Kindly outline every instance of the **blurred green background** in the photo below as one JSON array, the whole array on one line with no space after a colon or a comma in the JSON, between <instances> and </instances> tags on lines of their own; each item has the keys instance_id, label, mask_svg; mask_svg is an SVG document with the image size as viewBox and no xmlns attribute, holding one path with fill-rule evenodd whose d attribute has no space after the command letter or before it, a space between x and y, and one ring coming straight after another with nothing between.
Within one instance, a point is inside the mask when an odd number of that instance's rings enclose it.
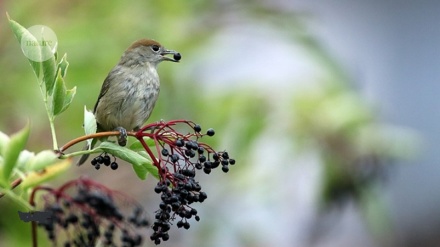
<instances>
[{"instance_id":1,"label":"blurred green background","mask_svg":"<svg viewBox=\"0 0 440 247\"><path fill-rule=\"evenodd\" d=\"M30 120L32 127L28 149L36 152L52 147L49 126L34 75L7 23L6 12L23 26L46 25L54 30L59 41L58 50L60 55L66 53L70 64L66 80L68 88L77 86L77 94L70 108L56 119L58 141L60 145L82 134L83 107L93 108L103 80L127 47L139 38L152 38L183 55L179 64L164 63L159 66L161 93L150 121L167 120L184 118L198 123L205 129L213 127L217 135L209 141L219 150L226 149L238 162L226 175L218 171L208 176L198 176L209 199L196 207L202 219L188 230L171 229L170 240L161 246L414 246L402 244L404 232L393 218L393 211L382 192L387 181L398 168L390 165L413 155L418 138L411 131L382 123L378 105L372 105L350 67L330 54L338 53L314 33L320 30L309 28L320 21L320 8L314 5L303 8L287 1L183 1L179 0L157 1L23 1L0 1L0 71L1 77L0 130L8 134L15 132ZM91 167L73 167L53 184L86 175L136 198L153 213L160 199L153 191L154 178L139 182L128 164L115 172L108 169L96 171ZM30 246L30 226L18 221L17 207L4 198L0 200L0 238L2 246ZM154 246L146 237L145 246ZM416 243L432 243L429 238Z\"/></svg>"}]
</instances>

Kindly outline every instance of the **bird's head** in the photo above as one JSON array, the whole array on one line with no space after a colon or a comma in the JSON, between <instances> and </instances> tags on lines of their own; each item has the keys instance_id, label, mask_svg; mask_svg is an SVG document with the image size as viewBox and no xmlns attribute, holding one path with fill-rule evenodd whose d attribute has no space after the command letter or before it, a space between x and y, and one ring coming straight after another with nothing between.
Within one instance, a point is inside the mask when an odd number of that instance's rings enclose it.
<instances>
[{"instance_id":1,"label":"bird's head","mask_svg":"<svg viewBox=\"0 0 440 247\"><path fill-rule=\"evenodd\" d=\"M181 58L181 54L173 50L169 50L156 41L149 39L142 39L133 43L125 52L121 59L121 63L128 64L135 64L150 63L156 66L158 64L163 61L167 61L178 62ZM168 55L172 55L172 57L166 56Z\"/></svg>"}]
</instances>

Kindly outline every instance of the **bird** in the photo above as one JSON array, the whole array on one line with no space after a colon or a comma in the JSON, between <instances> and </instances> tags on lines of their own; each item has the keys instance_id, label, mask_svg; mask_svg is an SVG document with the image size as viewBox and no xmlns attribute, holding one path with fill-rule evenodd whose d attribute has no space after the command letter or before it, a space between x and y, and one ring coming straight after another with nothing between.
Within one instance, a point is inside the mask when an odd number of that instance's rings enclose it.
<instances>
[{"instance_id":1,"label":"bird","mask_svg":"<svg viewBox=\"0 0 440 247\"><path fill-rule=\"evenodd\" d=\"M151 39L140 39L131 44L122 55L119 61L108 74L103 83L93 111L97 124L97 132L112 131L116 130L120 132L118 139L118 144L122 146L126 146L127 131L138 131L150 116L157 101L160 89L160 82L157 70L157 65L163 61L179 62L181 58L181 54L176 51L167 49L158 42ZM84 154L77 163L81 165L88 159L88 154ZM93 140L91 145L87 144L85 148L88 149L93 148L94 143Z\"/></svg>"}]
</instances>

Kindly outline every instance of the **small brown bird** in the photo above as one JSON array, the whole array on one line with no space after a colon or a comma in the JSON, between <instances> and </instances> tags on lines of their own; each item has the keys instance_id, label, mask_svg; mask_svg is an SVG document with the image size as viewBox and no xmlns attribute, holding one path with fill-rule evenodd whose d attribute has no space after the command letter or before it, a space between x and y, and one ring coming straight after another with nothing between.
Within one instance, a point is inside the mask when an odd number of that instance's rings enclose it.
<instances>
[{"instance_id":1,"label":"small brown bird","mask_svg":"<svg viewBox=\"0 0 440 247\"><path fill-rule=\"evenodd\" d=\"M117 65L110 71L103 84L97 101L94 108L94 113L97 123L97 132L118 130L121 134L118 139L119 145L124 146L126 145L127 130L138 130L145 122L149 118L157 100L160 89L160 83L157 71L157 65L163 61L167 61L178 62L181 58L180 53L172 50L168 50L159 43L153 40L147 39L142 39L135 42L125 51ZM87 159L89 155L83 155L77 165L83 164ZM167 55L172 53L173 57L167 57Z\"/></svg>"}]
</instances>

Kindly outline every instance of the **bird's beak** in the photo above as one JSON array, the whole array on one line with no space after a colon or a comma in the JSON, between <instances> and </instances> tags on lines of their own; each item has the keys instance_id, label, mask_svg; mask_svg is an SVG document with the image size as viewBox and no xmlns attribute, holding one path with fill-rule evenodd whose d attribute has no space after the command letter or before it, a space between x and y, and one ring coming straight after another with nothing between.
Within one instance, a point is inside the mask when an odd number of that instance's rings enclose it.
<instances>
[{"instance_id":1,"label":"bird's beak","mask_svg":"<svg viewBox=\"0 0 440 247\"><path fill-rule=\"evenodd\" d=\"M162 60L165 61L180 62L178 61L182 58L181 57L180 53L177 52L173 50L169 50L165 49L161 52ZM166 54L173 54L173 58L168 57L164 55L168 55Z\"/></svg>"}]
</instances>

